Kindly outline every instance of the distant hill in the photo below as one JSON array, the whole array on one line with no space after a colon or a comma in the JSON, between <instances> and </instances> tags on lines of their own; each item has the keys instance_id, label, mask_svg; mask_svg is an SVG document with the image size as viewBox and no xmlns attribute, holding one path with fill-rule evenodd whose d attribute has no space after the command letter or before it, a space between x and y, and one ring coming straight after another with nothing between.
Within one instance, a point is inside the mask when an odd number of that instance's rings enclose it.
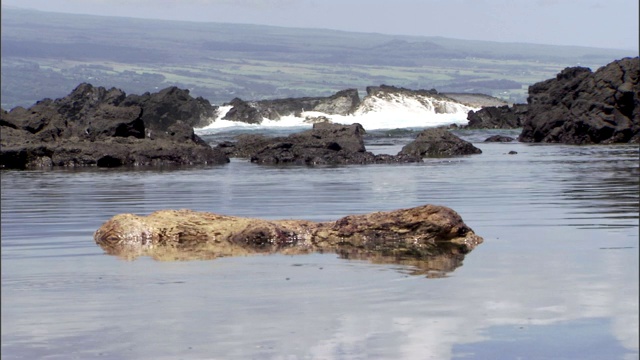
<instances>
[{"instance_id":1,"label":"distant hill","mask_svg":"<svg viewBox=\"0 0 640 360\"><path fill-rule=\"evenodd\" d=\"M356 88L364 92L365 86L385 84L415 89L436 89L441 92L489 94L511 102L525 102L528 85L553 77L565 67L580 65L596 69L620 58L637 55L631 51L593 48L461 40L438 37L405 36L312 29L298 29L268 26L168 21L66 14L14 9L2 7L1 37L2 107L28 106L41 99L62 97L83 81L98 86L121 88L128 93L140 94L173 85L191 90L192 95L201 96L218 105L236 97L252 100L307 96L327 96L343 89Z\"/></svg>"}]
</instances>

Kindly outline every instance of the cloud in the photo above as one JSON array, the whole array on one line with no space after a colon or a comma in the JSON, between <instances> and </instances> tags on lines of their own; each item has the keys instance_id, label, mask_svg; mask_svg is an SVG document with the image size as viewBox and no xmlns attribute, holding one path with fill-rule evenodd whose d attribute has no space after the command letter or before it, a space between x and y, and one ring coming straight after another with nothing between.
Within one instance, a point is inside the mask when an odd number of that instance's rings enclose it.
<instances>
[{"instance_id":1,"label":"cloud","mask_svg":"<svg viewBox=\"0 0 640 360\"><path fill-rule=\"evenodd\" d=\"M159 4L190 7L199 6L223 6L246 7L270 7L293 6L300 2L293 0L115 0L99 0L95 2L106 4L112 4L117 3L131 5L151 5L155 6ZM78 3L86 3L85 1L77 0L71 0Z\"/></svg>"}]
</instances>

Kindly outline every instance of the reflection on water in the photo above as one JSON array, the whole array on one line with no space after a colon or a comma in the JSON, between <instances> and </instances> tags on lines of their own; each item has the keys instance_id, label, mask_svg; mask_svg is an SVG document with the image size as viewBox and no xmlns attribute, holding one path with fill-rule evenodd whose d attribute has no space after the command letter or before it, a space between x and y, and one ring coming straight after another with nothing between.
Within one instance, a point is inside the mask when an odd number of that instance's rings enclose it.
<instances>
[{"instance_id":1,"label":"reflection on water","mask_svg":"<svg viewBox=\"0 0 640 360\"><path fill-rule=\"evenodd\" d=\"M288 256L299 256L313 253L328 254L335 254L339 259L365 261L376 264L398 265L395 269L400 272L412 275L420 275L429 278L437 278L446 277L448 273L452 272L457 268L462 266L465 255L453 253L414 257L406 256L390 256L353 250L349 251L342 250L328 251L314 251L299 249L281 251ZM132 261L144 256L160 261L193 261L216 260L231 256L237 257L258 256L264 256L276 254L276 252L270 253L257 253L247 249L238 248L228 249L204 244L197 246L192 246L188 248L158 247L151 250L113 248L106 246L101 246L106 254L113 255L123 260Z\"/></svg>"},{"instance_id":2,"label":"reflection on water","mask_svg":"<svg viewBox=\"0 0 640 360\"><path fill-rule=\"evenodd\" d=\"M610 323L608 319L596 318L591 318L550 325L520 324L493 327L485 331L486 340L477 343L458 345L454 346L454 354L461 357L468 353L471 358L488 359L498 359L503 358L503 354L513 354L513 358L532 359L574 359L591 360L633 358L634 354L626 349L609 333ZM541 341L549 346L541 347L536 345Z\"/></svg>"},{"instance_id":3,"label":"reflection on water","mask_svg":"<svg viewBox=\"0 0 640 360\"><path fill-rule=\"evenodd\" d=\"M567 164L567 172L576 175L571 179L567 179L563 185L562 195L568 201L580 204L579 208L569 212L576 215L571 220L581 221L583 227L619 227L634 226L633 220L638 220L638 193L629 192L629 189L638 188L638 180L640 176L640 170L627 158L604 159L596 164L587 164L575 161ZM589 170L579 171L584 168Z\"/></svg>"},{"instance_id":4,"label":"reflection on water","mask_svg":"<svg viewBox=\"0 0 640 360\"><path fill-rule=\"evenodd\" d=\"M333 359L377 358L444 359L467 355L471 358L512 358L556 354L570 358L638 358L638 174L638 148L633 146L573 146L481 143L488 133L461 132L483 151L481 155L449 159L430 159L421 164L294 168L261 167L238 159L219 167L147 170L2 171L2 235L2 359L36 358L65 359L286 358ZM341 259L334 254L247 256L206 261L159 262L144 258L131 262L108 256L93 242L92 234L103 222L118 213L148 214L159 209L190 209L239 216L279 219L334 220L342 216L418 206L427 203L452 207L485 242L464 258L462 265L451 262L447 277L426 279L417 265ZM392 154L401 144L380 141L380 148Z\"/></svg>"}]
</instances>

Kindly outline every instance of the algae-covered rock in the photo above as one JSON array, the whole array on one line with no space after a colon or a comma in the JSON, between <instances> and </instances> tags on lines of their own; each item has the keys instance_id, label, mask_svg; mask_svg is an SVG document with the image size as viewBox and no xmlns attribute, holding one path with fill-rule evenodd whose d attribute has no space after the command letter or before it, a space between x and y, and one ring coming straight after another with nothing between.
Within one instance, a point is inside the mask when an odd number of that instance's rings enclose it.
<instances>
[{"instance_id":1,"label":"algae-covered rock","mask_svg":"<svg viewBox=\"0 0 640 360\"><path fill-rule=\"evenodd\" d=\"M215 259L219 257L268 253L301 254L315 252L332 252L346 258L369 259L374 262L408 264L424 269L434 269L433 264L448 264L440 271L450 271L459 266L465 254L473 249L484 240L475 234L452 209L443 206L425 205L417 207L384 212L347 216L332 222L315 222L303 220L268 220L230 216L189 210L161 210L146 216L130 214L119 214L104 223L94 234L94 239L107 253L129 259L134 259L140 256L150 256L159 260Z\"/></svg>"}]
</instances>

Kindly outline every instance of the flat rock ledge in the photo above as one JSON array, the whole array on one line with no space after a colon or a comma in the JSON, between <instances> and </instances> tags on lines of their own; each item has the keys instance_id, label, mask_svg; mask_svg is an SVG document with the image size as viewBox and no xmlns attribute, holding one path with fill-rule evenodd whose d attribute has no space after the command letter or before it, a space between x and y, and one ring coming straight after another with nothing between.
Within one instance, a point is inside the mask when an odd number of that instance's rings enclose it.
<instances>
[{"instance_id":1,"label":"flat rock ledge","mask_svg":"<svg viewBox=\"0 0 640 360\"><path fill-rule=\"evenodd\" d=\"M456 212L445 206L425 205L412 208L347 216L333 222L315 222L303 220L268 220L238 217L188 210L161 210L145 216L130 214L119 214L104 223L94 234L94 240L106 253L130 260L143 256L165 261L214 259L221 257L279 253L291 255L316 252L337 253L341 258L364 259L377 263L403 264L413 266L419 274L435 274L449 272L460 266L465 255L483 242L462 220Z\"/></svg>"}]
</instances>

